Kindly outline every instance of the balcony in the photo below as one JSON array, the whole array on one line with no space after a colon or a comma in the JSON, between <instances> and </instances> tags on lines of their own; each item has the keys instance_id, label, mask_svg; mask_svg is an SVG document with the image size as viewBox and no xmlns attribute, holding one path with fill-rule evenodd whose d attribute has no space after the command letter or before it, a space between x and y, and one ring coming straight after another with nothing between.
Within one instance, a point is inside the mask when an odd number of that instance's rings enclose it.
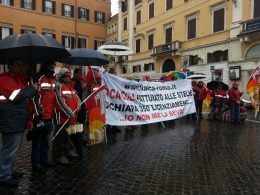
<instances>
[{"instance_id":1,"label":"balcony","mask_svg":"<svg viewBox=\"0 0 260 195\"><path fill-rule=\"evenodd\" d=\"M154 47L152 51L152 56L154 56L160 54L172 52L174 52L174 53L181 48L181 42L179 41L173 41L175 42L168 43Z\"/></svg>"},{"instance_id":2,"label":"balcony","mask_svg":"<svg viewBox=\"0 0 260 195\"><path fill-rule=\"evenodd\" d=\"M260 19L259 17L257 18L243 22L242 24L241 22L241 32L239 36L247 35L251 34L255 34L256 32L260 32Z\"/></svg>"}]
</instances>

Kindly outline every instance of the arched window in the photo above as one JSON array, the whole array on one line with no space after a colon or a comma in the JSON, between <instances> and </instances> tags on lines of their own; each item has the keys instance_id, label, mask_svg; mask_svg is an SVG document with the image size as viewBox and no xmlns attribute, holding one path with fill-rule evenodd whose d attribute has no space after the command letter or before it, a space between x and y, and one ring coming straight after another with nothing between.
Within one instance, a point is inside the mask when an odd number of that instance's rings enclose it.
<instances>
[{"instance_id":1,"label":"arched window","mask_svg":"<svg viewBox=\"0 0 260 195\"><path fill-rule=\"evenodd\" d=\"M260 58L260 43L254 45L247 51L246 55L246 59L253 58Z\"/></svg>"}]
</instances>

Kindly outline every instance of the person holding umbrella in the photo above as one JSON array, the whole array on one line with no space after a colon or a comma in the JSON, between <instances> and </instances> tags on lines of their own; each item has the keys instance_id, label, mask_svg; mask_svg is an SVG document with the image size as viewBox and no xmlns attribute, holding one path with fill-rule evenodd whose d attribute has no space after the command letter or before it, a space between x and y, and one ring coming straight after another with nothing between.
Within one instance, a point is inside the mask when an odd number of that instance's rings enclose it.
<instances>
[{"instance_id":1,"label":"person holding umbrella","mask_svg":"<svg viewBox=\"0 0 260 195\"><path fill-rule=\"evenodd\" d=\"M17 58L12 58L8 64L9 72L5 73L0 76L0 132L2 135L2 143L3 145L0 151L0 185L18 185L18 179L22 177L22 174L13 171L14 167L14 162L22 140L23 134L26 128L33 128L31 127L26 127L27 122L29 114L29 104L28 100L34 97L37 93L38 87L37 85L29 86L28 81L26 74L28 69L28 67L21 59Z\"/></svg>"},{"instance_id":2,"label":"person holding umbrella","mask_svg":"<svg viewBox=\"0 0 260 195\"><path fill-rule=\"evenodd\" d=\"M210 118L213 118L215 113L216 109L218 109L218 113L222 114L223 103L224 105L224 100L226 99L226 95L227 95L225 90L223 88L223 84L222 82L218 82L217 89L213 91L212 96L213 96L212 105L212 109L210 114Z\"/></svg>"},{"instance_id":3,"label":"person holding umbrella","mask_svg":"<svg viewBox=\"0 0 260 195\"><path fill-rule=\"evenodd\" d=\"M240 98L242 95L243 94L239 91L238 87L238 83L236 82L234 82L232 88L229 89L229 104L231 107L231 117L232 123L239 123L240 121Z\"/></svg>"},{"instance_id":4,"label":"person holding umbrella","mask_svg":"<svg viewBox=\"0 0 260 195\"><path fill-rule=\"evenodd\" d=\"M199 81L196 88L197 93L196 102L196 107L197 113L199 118L202 118L202 108L203 102L207 95L207 91L204 85L203 81Z\"/></svg>"},{"instance_id":5,"label":"person holding umbrella","mask_svg":"<svg viewBox=\"0 0 260 195\"><path fill-rule=\"evenodd\" d=\"M42 65L40 72L36 74L33 78L33 83L39 85L38 95L33 98L34 107L33 120L33 130L28 132L27 137L28 140L32 139L32 148L31 157L32 171L39 173L45 173L45 168L49 168L53 165L51 164L48 157L49 141L49 135L53 128L54 111L55 95L55 86L56 80L54 74L55 63L52 61L45 61Z\"/></svg>"},{"instance_id":6,"label":"person holding umbrella","mask_svg":"<svg viewBox=\"0 0 260 195\"><path fill-rule=\"evenodd\" d=\"M57 120L57 131L66 123L63 129L60 131L55 140L56 152L57 160L60 164L65 165L70 164L70 161L65 157L67 156L72 157L76 157L76 155L70 151L68 144L68 133L75 147L80 158L82 158L82 143L80 139L81 135L79 136L77 132L72 133L66 132L72 126L76 124L77 120L78 110L81 102L79 97L78 97L77 93L73 88L71 80L71 71L67 68L61 68L61 69L57 77L58 80L56 84L55 91L56 101L55 99L55 104ZM82 130L83 132L83 127ZM55 132L56 133L59 131Z\"/></svg>"}]
</instances>

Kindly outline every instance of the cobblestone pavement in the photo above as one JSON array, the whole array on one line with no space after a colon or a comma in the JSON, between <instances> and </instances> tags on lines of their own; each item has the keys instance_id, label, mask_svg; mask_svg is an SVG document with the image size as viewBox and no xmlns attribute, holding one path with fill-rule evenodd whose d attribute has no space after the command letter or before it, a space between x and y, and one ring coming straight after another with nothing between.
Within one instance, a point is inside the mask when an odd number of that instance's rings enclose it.
<instances>
[{"instance_id":1,"label":"cobblestone pavement","mask_svg":"<svg viewBox=\"0 0 260 195\"><path fill-rule=\"evenodd\" d=\"M183 120L178 120L175 124L171 124L165 129L158 127L154 124L147 127L149 128L124 129L116 133L108 132L108 145L100 145L90 148L86 148L85 157L82 162L75 161L73 165L67 166L57 166L49 171L44 175L39 175L31 173L30 162L30 144L24 141L16 162L16 169L25 172L25 176L20 182L18 188L9 189L7 188L0 188L0 194L110 194L229 194L260 194L260 124L252 122L247 122L243 124L237 125L202 120L199 126L194 122Z\"/></svg>"}]
</instances>

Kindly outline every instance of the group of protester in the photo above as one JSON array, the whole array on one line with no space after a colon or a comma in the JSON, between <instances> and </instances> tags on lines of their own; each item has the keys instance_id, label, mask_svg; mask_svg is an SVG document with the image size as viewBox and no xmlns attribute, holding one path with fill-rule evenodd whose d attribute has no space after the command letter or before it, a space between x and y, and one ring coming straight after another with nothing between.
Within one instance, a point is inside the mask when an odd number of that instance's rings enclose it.
<instances>
[{"instance_id":1,"label":"group of protester","mask_svg":"<svg viewBox=\"0 0 260 195\"><path fill-rule=\"evenodd\" d=\"M89 94L100 86L100 75L96 74L92 77L96 77L96 83L87 82L87 84L82 81L82 70L78 69L74 70L74 78L71 79L72 76L70 68L66 67L60 69L58 75L54 76L55 63L50 61L43 63L40 72L30 78L27 76L28 66L19 58L11 60L8 66L9 71L0 75L0 132L2 136L2 147L0 151L0 185L16 185L24 173L14 172L14 162L22 141L24 131L28 128L27 140L32 142L31 161L32 171L41 174L54 165L49 159L48 155L49 151L49 135L54 128L54 134L61 130L54 140L53 147L56 161L62 165L66 165L71 163L70 159L75 158L82 159L83 155L82 148L82 137L83 125L86 121L86 109L84 103L81 104L83 97L83 88L87 88ZM74 152L75 147L76 153Z\"/></svg>"},{"instance_id":2,"label":"group of protester","mask_svg":"<svg viewBox=\"0 0 260 195\"><path fill-rule=\"evenodd\" d=\"M208 91L205 84L201 81L197 82L198 81L194 80L192 82L192 88L194 93L194 97L196 105L196 109L198 117L202 119L202 112L203 102L206 98L208 94L209 93L212 98L211 107L212 107L210 112L209 119L212 119L217 110L218 114L222 114L226 109L230 109L231 117L231 122L234 123L240 123L240 107L242 92L239 91L237 82L234 82L231 88L227 91L223 89L223 85L222 82L219 82L216 90ZM226 104L227 108L223 108Z\"/></svg>"}]
</instances>

